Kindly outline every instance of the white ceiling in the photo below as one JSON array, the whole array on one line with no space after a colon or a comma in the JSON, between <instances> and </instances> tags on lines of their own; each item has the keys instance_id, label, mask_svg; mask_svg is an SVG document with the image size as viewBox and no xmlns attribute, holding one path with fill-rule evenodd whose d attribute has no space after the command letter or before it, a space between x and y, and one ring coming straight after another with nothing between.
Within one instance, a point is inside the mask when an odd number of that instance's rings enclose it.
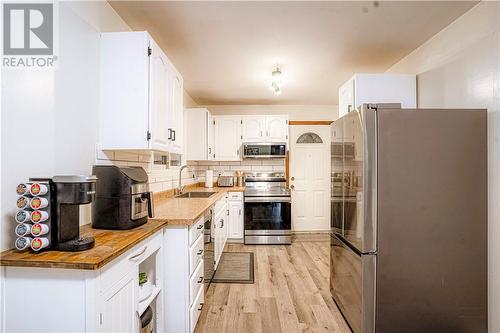
<instances>
[{"instance_id":1,"label":"white ceiling","mask_svg":"<svg viewBox=\"0 0 500 333\"><path fill-rule=\"evenodd\" d=\"M185 88L197 103L206 105L229 104L337 104L339 86L355 72L383 72L473 6L477 2L461 1L449 2L421 1L381 2L377 4L373 2L274 2L240 1L233 2L187 1L174 2L164 1L111 1L111 5L133 30L148 30L161 46L184 77ZM273 67L277 62L281 66L285 79L282 95L276 96L269 90L269 81Z\"/></svg>"}]
</instances>

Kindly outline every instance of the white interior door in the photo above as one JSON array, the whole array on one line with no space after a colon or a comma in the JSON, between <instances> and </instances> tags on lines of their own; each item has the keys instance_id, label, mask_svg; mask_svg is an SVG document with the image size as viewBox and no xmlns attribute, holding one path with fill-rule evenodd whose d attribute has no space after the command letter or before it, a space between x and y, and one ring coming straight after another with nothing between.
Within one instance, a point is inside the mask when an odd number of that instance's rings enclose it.
<instances>
[{"instance_id":1,"label":"white interior door","mask_svg":"<svg viewBox=\"0 0 500 333\"><path fill-rule=\"evenodd\" d=\"M297 231L325 231L330 229L330 173L331 169L330 152L331 131L329 126L290 126L290 181L292 204L292 230ZM307 140L303 143L297 143L297 141L304 133L309 138L311 137L315 139L313 143L308 143L312 140ZM309 137L306 133L312 133L315 134Z\"/></svg>"}]
</instances>

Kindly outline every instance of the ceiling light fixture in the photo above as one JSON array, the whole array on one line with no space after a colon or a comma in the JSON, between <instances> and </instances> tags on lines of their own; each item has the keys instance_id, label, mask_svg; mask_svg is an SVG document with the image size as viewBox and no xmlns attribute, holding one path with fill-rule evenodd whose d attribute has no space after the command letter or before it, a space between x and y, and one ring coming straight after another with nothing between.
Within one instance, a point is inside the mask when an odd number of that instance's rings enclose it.
<instances>
[{"instance_id":1,"label":"ceiling light fixture","mask_svg":"<svg viewBox=\"0 0 500 333\"><path fill-rule=\"evenodd\" d=\"M271 90L277 95L281 94L282 78L282 73L280 67L277 65L275 69L272 73Z\"/></svg>"}]
</instances>

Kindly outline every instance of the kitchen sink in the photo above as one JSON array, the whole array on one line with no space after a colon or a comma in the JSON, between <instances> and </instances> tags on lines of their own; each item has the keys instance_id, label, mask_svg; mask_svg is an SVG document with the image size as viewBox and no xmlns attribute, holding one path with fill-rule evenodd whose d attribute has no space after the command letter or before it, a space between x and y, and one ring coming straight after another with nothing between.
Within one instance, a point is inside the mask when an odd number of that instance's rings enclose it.
<instances>
[{"instance_id":1,"label":"kitchen sink","mask_svg":"<svg viewBox=\"0 0 500 333\"><path fill-rule=\"evenodd\" d=\"M215 194L217 192L200 192L195 191L191 192L187 192L176 196L176 198L207 198Z\"/></svg>"}]
</instances>

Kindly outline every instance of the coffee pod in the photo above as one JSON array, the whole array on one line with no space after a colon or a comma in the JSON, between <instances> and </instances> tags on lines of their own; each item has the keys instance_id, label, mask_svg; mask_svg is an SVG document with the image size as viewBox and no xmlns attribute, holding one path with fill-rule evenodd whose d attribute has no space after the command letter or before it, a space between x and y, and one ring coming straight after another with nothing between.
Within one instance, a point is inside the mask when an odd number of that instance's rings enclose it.
<instances>
[{"instance_id":1,"label":"coffee pod","mask_svg":"<svg viewBox=\"0 0 500 333\"><path fill-rule=\"evenodd\" d=\"M30 202L29 198L25 196L22 196L18 198L16 203L17 207L17 208L22 209L28 208L30 206Z\"/></svg>"},{"instance_id":2,"label":"coffee pod","mask_svg":"<svg viewBox=\"0 0 500 333\"><path fill-rule=\"evenodd\" d=\"M45 195L48 191L48 186L44 184L36 183L34 183L29 186L29 193L34 196Z\"/></svg>"},{"instance_id":3,"label":"coffee pod","mask_svg":"<svg viewBox=\"0 0 500 333\"><path fill-rule=\"evenodd\" d=\"M31 214L30 218L31 222L36 223L42 222L46 221L49 217L49 213L45 211L35 210L37 211L32 211Z\"/></svg>"},{"instance_id":4,"label":"coffee pod","mask_svg":"<svg viewBox=\"0 0 500 333\"><path fill-rule=\"evenodd\" d=\"M31 249L34 251L39 251L49 246L49 242L48 238L42 237L37 237L31 240Z\"/></svg>"},{"instance_id":5,"label":"coffee pod","mask_svg":"<svg viewBox=\"0 0 500 333\"><path fill-rule=\"evenodd\" d=\"M29 193L30 188L29 184L23 183L21 183L17 185L16 189L16 193L19 195L24 195Z\"/></svg>"},{"instance_id":6,"label":"coffee pod","mask_svg":"<svg viewBox=\"0 0 500 333\"><path fill-rule=\"evenodd\" d=\"M48 206L48 200L45 198L39 197L35 197L31 199L30 204L31 208L35 210L42 209Z\"/></svg>"},{"instance_id":7,"label":"coffee pod","mask_svg":"<svg viewBox=\"0 0 500 333\"><path fill-rule=\"evenodd\" d=\"M34 236L39 236L47 234L49 231L49 227L47 224L37 223L38 224L34 224L31 228L31 234Z\"/></svg>"},{"instance_id":8,"label":"coffee pod","mask_svg":"<svg viewBox=\"0 0 500 333\"><path fill-rule=\"evenodd\" d=\"M15 248L18 250L24 250L30 247L32 240L32 238L30 237L20 237L16 239L15 244Z\"/></svg>"},{"instance_id":9,"label":"coffee pod","mask_svg":"<svg viewBox=\"0 0 500 333\"><path fill-rule=\"evenodd\" d=\"M30 213L27 211L23 210L16 212L15 218L16 222L21 223L27 222L30 221Z\"/></svg>"},{"instance_id":10,"label":"coffee pod","mask_svg":"<svg viewBox=\"0 0 500 333\"><path fill-rule=\"evenodd\" d=\"M15 231L16 235L20 237L28 235L31 233L31 225L26 223L21 223L16 226Z\"/></svg>"}]
</instances>

